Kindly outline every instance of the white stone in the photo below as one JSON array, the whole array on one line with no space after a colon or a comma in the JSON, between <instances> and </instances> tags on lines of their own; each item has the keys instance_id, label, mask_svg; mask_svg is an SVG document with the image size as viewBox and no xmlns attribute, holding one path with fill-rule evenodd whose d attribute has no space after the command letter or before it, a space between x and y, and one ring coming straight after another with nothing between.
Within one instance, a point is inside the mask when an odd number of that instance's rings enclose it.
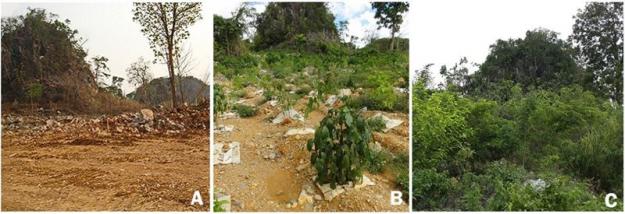
<instances>
[{"instance_id":1,"label":"white stone","mask_svg":"<svg viewBox=\"0 0 625 214\"><path fill-rule=\"evenodd\" d=\"M345 89L340 89L338 95L340 97L351 96L352 94L352 93L351 89L347 88Z\"/></svg>"},{"instance_id":2,"label":"white stone","mask_svg":"<svg viewBox=\"0 0 625 214\"><path fill-rule=\"evenodd\" d=\"M329 96L325 103L326 105L330 106L334 105L334 104L338 99L339 98L335 95L330 95L332 96Z\"/></svg>"},{"instance_id":3,"label":"white stone","mask_svg":"<svg viewBox=\"0 0 625 214\"><path fill-rule=\"evenodd\" d=\"M367 186L371 186L375 185L375 182L371 181L371 179L370 179L365 175L363 175L362 180L363 181L359 184L355 184L354 187L354 189L359 189Z\"/></svg>"},{"instance_id":4,"label":"white stone","mask_svg":"<svg viewBox=\"0 0 625 214\"><path fill-rule=\"evenodd\" d=\"M225 133L234 131L234 125L218 125L215 130L215 133Z\"/></svg>"},{"instance_id":5,"label":"white stone","mask_svg":"<svg viewBox=\"0 0 625 214\"><path fill-rule=\"evenodd\" d=\"M534 191L541 192L545 190L549 185L542 179L538 178L539 179L531 179L526 181L525 184L526 185L530 185Z\"/></svg>"},{"instance_id":6,"label":"white stone","mask_svg":"<svg viewBox=\"0 0 625 214\"><path fill-rule=\"evenodd\" d=\"M314 203L314 199L313 196L309 195L308 194L304 189L302 189L298 198L298 205L305 206L305 205Z\"/></svg>"},{"instance_id":7,"label":"white stone","mask_svg":"<svg viewBox=\"0 0 625 214\"><path fill-rule=\"evenodd\" d=\"M336 189L332 189L330 185L331 184L318 185L320 184L316 183L317 186L321 191L325 200L330 201L337 196L345 192L345 189L341 186L337 186Z\"/></svg>"},{"instance_id":8,"label":"white stone","mask_svg":"<svg viewBox=\"0 0 625 214\"><path fill-rule=\"evenodd\" d=\"M221 118L224 119L229 119L238 118L238 114L234 112L225 112L221 114Z\"/></svg>"}]
</instances>

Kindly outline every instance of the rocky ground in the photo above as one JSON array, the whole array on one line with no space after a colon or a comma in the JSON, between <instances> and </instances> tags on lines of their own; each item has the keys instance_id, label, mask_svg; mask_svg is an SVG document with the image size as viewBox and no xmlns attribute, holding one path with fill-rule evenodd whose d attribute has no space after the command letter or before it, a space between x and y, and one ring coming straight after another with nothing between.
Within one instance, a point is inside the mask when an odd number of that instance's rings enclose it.
<instances>
[{"instance_id":1,"label":"rocky ground","mask_svg":"<svg viewBox=\"0 0 625 214\"><path fill-rule=\"evenodd\" d=\"M114 115L93 116L89 115L67 115L60 112L52 113L35 113L27 116L7 113L2 115L2 211L123 211L127 210L142 211L205 211L209 209L209 170L208 105L186 107L178 112L145 109L137 112ZM194 191L200 191L205 205L190 206Z\"/></svg>"},{"instance_id":2,"label":"rocky ground","mask_svg":"<svg viewBox=\"0 0 625 214\"><path fill-rule=\"evenodd\" d=\"M309 116L302 121L293 118L285 121L276 121L282 111L272 102L267 102L259 106L259 114L249 118L240 118L231 113L222 114L216 118L216 130L215 139L218 150L213 152L215 156L215 181L217 196L222 199L231 201L227 207L233 211L403 211L409 211L408 205L390 206L390 191L399 190L394 181L395 177L386 173L378 174L365 174L375 184L359 188L348 188L345 192L330 200L326 200L321 190L312 182L316 172L310 165L310 153L306 149L306 142L314 136L308 130L316 128L327 112L327 107L323 106L318 110L311 112ZM381 146L394 152L408 152L408 116L404 113L383 113L391 118L399 118L405 122L386 133L375 133L375 138ZM238 102L253 105L261 99L259 93L253 93ZM302 113L307 99L301 99L295 106L294 110ZM364 116L371 116L379 112L366 111ZM232 159L233 154L241 157ZM234 148L238 148L238 152L230 150ZM297 134L287 136L289 132Z\"/></svg>"}]
</instances>

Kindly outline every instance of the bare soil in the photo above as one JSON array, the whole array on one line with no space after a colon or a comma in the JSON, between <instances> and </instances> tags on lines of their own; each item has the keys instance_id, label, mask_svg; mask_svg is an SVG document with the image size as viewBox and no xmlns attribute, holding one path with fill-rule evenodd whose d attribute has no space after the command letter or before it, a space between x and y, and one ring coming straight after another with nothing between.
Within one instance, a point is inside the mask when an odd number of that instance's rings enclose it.
<instances>
[{"instance_id":1,"label":"bare soil","mask_svg":"<svg viewBox=\"0 0 625 214\"><path fill-rule=\"evenodd\" d=\"M297 122L284 125L273 125L269 119L279 113L279 109L270 107L266 103L260 106L260 113L255 117L227 119L216 117L216 128L220 125L234 125L234 132L215 134L215 142L228 144L235 141L241 143L241 164L215 165L215 180L216 190L231 196L232 201L231 206L233 211L389 211L404 212L409 211L408 205L404 204L397 206L390 206L390 190L401 190L395 184L394 177L386 173L376 174L365 174L377 184L359 189L352 189L342 194L330 201L322 200L315 200L313 210L300 205L293 207L288 205L297 201L304 185L313 185L314 170L310 165L310 153L306 149L306 143L313 135L283 137L289 128L316 128L328 109L323 108L310 113L305 122ZM388 150L403 152L408 152L408 137L407 121L390 133L379 134L395 141L380 144L384 147L389 144ZM304 108L305 100L301 99L294 108L301 112ZM404 114L395 114L394 117L406 121L408 117ZM265 157L272 152L276 152L278 157L272 160ZM315 191L321 196L319 189L314 187Z\"/></svg>"},{"instance_id":2,"label":"bare soil","mask_svg":"<svg viewBox=\"0 0 625 214\"><path fill-rule=\"evenodd\" d=\"M94 133L92 129L64 128L62 123L59 127L40 132L34 131L34 127L13 129L8 131L4 127L2 134L2 211L205 211L209 210L209 146L208 133L204 130L191 130L172 136L149 134L112 133L105 129ZM200 191L204 202L204 206L190 204L194 191Z\"/></svg>"}]
</instances>

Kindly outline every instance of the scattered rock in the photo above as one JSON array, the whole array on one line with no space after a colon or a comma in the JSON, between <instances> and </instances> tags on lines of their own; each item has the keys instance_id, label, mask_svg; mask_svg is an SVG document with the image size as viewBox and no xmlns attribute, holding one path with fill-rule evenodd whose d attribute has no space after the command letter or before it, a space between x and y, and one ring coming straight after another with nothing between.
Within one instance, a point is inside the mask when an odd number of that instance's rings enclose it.
<instances>
[{"instance_id":1,"label":"scattered rock","mask_svg":"<svg viewBox=\"0 0 625 214\"><path fill-rule=\"evenodd\" d=\"M398 93L402 94L406 93L406 94L408 93L408 89L406 88L404 88L394 87L395 92Z\"/></svg>"},{"instance_id":2,"label":"scattered rock","mask_svg":"<svg viewBox=\"0 0 625 214\"><path fill-rule=\"evenodd\" d=\"M548 186L547 182L542 179L538 178L539 179L530 179L526 181L525 180L525 185L530 185L533 190L537 192L541 192L545 190L549 185Z\"/></svg>"},{"instance_id":3,"label":"scattered rock","mask_svg":"<svg viewBox=\"0 0 625 214\"><path fill-rule=\"evenodd\" d=\"M150 121L154 120L154 114L152 110L148 109L142 109L140 110L141 118L145 121Z\"/></svg>"},{"instance_id":4,"label":"scattered rock","mask_svg":"<svg viewBox=\"0 0 625 214\"><path fill-rule=\"evenodd\" d=\"M312 204L314 203L314 199L313 196L309 195L306 190L302 189L298 198L298 199L297 203L301 206L304 207L307 205Z\"/></svg>"},{"instance_id":5,"label":"scattered rock","mask_svg":"<svg viewBox=\"0 0 625 214\"><path fill-rule=\"evenodd\" d=\"M307 165L306 164L303 164L299 165L297 168L296 166L296 171L299 172L307 168Z\"/></svg>"},{"instance_id":6,"label":"scattered rock","mask_svg":"<svg viewBox=\"0 0 625 214\"><path fill-rule=\"evenodd\" d=\"M340 97L344 97L353 95L352 94L352 93L351 89L347 88L345 89L340 89L338 95Z\"/></svg>"},{"instance_id":7,"label":"scattered rock","mask_svg":"<svg viewBox=\"0 0 625 214\"><path fill-rule=\"evenodd\" d=\"M367 186L371 186L375 185L375 183L365 175L363 175L362 180L360 184L356 184L354 185L354 189L359 189Z\"/></svg>"},{"instance_id":8,"label":"scattered rock","mask_svg":"<svg viewBox=\"0 0 625 214\"><path fill-rule=\"evenodd\" d=\"M325 200L328 201L330 201L337 196L343 193L345 190L342 186L338 186L334 189L331 188L330 184L318 185L320 184L316 183L317 186L321 191Z\"/></svg>"},{"instance_id":9,"label":"scattered rock","mask_svg":"<svg viewBox=\"0 0 625 214\"><path fill-rule=\"evenodd\" d=\"M325 104L328 106L333 106L336 102L338 99L339 98L335 95L330 95L332 96L329 96L326 100Z\"/></svg>"},{"instance_id":10,"label":"scattered rock","mask_svg":"<svg viewBox=\"0 0 625 214\"><path fill-rule=\"evenodd\" d=\"M223 119L234 119L239 118L238 114L235 112L226 112L222 113L220 117Z\"/></svg>"},{"instance_id":11,"label":"scattered rock","mask_svg":"<svg viewBox=\"0 0 625 214\"><path fill-rule=\"evenodd\" d=\"M234 125L218 125L215 130L215 133L226 133L234 131Z\"/></svg>"}]
</instances>

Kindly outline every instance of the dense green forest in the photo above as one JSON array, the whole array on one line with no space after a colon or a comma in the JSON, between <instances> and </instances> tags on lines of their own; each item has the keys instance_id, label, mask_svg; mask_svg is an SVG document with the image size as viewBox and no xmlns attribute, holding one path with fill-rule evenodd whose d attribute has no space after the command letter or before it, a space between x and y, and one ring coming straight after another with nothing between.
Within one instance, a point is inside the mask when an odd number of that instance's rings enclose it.
<instances>
[{"instance_id":1,"label":"dense green forest","mask_svg":"<svg viewBox=\"0 0 625 214\"><path fill-rule=\"evenodd\" d=\"M589 3L575 15L572 35L566 41L558 38L557 33L546 29L529 30L524 38L495 41L487 58L474 71L465 57L453 66L442 66L440 72L445 81L436 87L432 82L431 64L418 71L413 93L413 209L418 210L603 210L622 210L622 204L614 208L607 208L603 201L606 194L615 192L620 200L623 196L623 109L622 105L623 35L623 3Z\"/></svg>"}]
</instances>

